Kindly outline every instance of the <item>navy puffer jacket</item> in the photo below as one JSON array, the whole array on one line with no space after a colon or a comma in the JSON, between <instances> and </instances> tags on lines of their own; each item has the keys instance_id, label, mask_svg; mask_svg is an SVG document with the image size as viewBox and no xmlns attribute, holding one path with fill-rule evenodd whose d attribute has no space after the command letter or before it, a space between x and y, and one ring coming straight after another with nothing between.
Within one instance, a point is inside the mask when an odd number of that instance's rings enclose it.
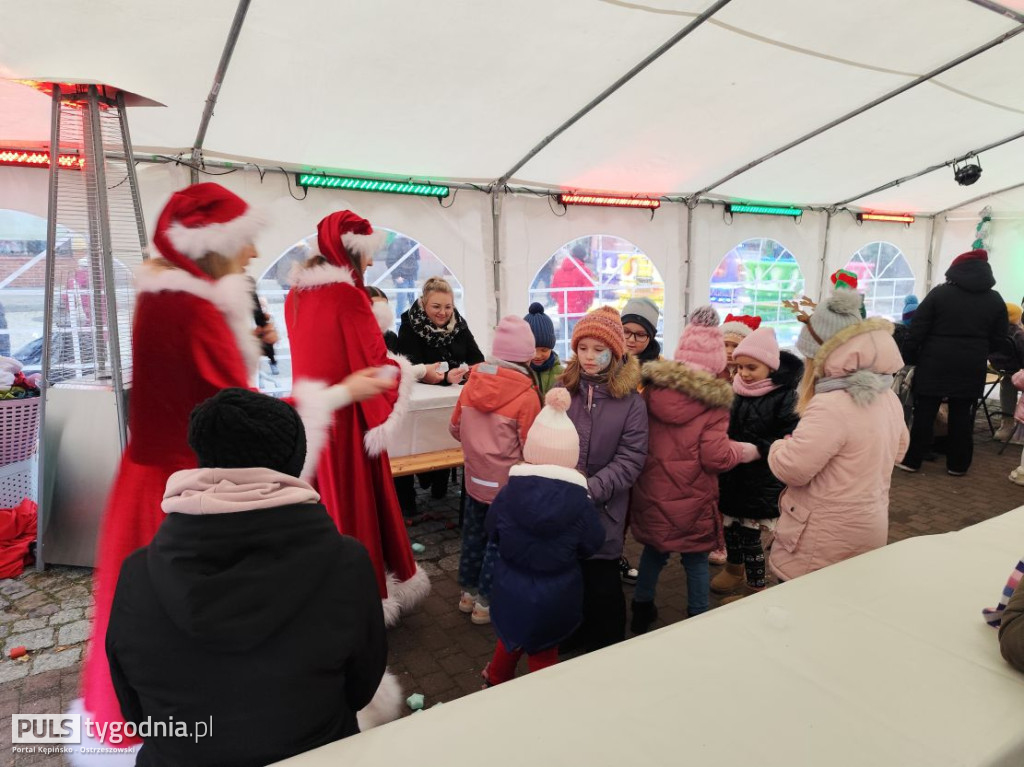
<instances>
[{"instance_id":1,"label":"navy puffer jacket","mask_svg":"<svg viewBox=\"0 0 1024 767\"><path fill-rule=\"evenodd\" d=\"M575 631L582 619L583 582L579 561L594 554L604 541L604 531L597 510L588 495L586 477L574 470L556 466L522 464L511 467L508 483L498 494L488 510L486 525L491 539L497 541L500 557L496 563L491 598L491 619L497 636L509 650L522 649L531 654L556 646Z\"/></svg>"}]
</instances>

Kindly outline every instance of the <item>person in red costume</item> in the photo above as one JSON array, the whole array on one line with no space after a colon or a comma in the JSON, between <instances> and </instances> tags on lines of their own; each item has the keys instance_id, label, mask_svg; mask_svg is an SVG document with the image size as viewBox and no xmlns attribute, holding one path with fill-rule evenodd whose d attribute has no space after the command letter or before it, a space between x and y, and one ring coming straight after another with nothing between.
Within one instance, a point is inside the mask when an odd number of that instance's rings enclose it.
<instances>
[{"instance_id":1,"label":"person in red costume","mask_svg":"<svg viewBox=\"0 0 1024 767\"><path fill-rule=\"evenodd\" d=\"M314 485L341 533L357 538L367 548L373 561L387 624L392 625L430 592L429 576L415 563L395 489L385 446L388 437L404 417L415 378L411 364L402 357L388 353L363 282L363 271L373 263L372 256L385 245L383 232L375 233L369 222L348 210L330 214L318 224L318 253L296 267L290 278L291 288L285 302L285 315L291 347L294 392L299 393L313 382L334 383L355 371L369 366L390 365L401 380L397 389L361 402L357 407L336 412L330 424L328 441L320 454Z\"/></svg>"},{"instance_id":2,"label":"person in red costume","mask_svg":"<svg viewBox=\"0 0 1024 767\"><path fill-rule=\"evenodd\" d=\"M104 745L125 747L122 754L87 755L79 751L71 755L72 764L135 764L135 753L127 747L139 743L138 739L110 740L111 726L123 728L122 712L112 685L104 644L117 580L124 559L133 551L149 544L165 516L161 506L168 478L177 471L197 468L198 462L186 439L191 410L226 387L248 387L260 356L260 340L274 341L272 325L258 331L254 328L252 286L243 269L256 254L253 242L263 223L260 215L238 196L214 182L190 186L173 194L159 217L152 242L163 258L150 259L136 274L133 334L133 381L128 423L130 438L108 499L101 527L94 576L95 610L89 649L81 676L82 700L72 703L72 712L84 714L104 730ZM372 371L362 371L339 387L310 389L295 403L308 431L326 413L394 385L373 377Z\"/></svg>"},{"instance_id":3,"label":"person in red costume","mask_svg":"<svg viewBox=\"0 0 1024 767\"><path fill-rule=\"evenodd\" d=\"M587 252L584 247L578 244L573 246L571 253L564 258L552 278L551 287L553 296L558 308L559 315L569 319L570 329L575 326L576 321L588 312L595 295L594 285L595 277L584 261Z\"/></svg>"}]
</instances>

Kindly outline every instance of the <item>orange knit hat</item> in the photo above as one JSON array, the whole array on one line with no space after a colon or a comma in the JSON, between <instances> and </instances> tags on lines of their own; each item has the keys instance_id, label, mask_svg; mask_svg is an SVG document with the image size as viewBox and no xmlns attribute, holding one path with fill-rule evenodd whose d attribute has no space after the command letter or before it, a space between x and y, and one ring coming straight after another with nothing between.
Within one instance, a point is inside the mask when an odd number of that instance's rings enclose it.
<instances>
[{"instance_id":1,"label":"orange knit hat","mask_svg":"<svg viewBox=\"0 0 1024 767\"><path fill-rule=\"evenodd\" d=\"M572 335L571 348L575 354L579 341L584 338L592 338L606 345L610 350L616 359L621 359L625 353L625 338L621 318L617 310L609 306L602 306L588 313L577 322Z\"/></svg>"}]
</instances>

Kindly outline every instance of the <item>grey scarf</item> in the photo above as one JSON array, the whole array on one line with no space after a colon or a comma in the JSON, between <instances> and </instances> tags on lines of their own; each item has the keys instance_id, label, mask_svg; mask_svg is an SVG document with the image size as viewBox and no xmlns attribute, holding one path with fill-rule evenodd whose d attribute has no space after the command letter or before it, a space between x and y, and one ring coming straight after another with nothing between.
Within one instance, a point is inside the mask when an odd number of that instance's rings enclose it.
<instances>
[{"instance_id":1,"label":"grey scarf","mask_svg":"<svg viewBox=\"0 0 1024 767\"><path fill-rule=\"evenodd\" d=\"M815 385L815 393L822 393L843 390L847 391L857 405L864 406L870 405L880 393L891 388L893 381L893 376L888 374L881 374L866 370L859 370L847 376L822 378Z\"/></svg>"}]
</instances>

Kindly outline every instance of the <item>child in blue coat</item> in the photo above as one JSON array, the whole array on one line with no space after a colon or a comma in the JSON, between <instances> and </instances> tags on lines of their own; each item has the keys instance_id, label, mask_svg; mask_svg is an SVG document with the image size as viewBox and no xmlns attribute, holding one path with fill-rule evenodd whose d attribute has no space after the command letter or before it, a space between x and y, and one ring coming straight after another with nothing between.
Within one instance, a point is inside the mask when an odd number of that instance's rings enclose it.
<instances>
[{"instance_id":1,"label":"child in blue coat","mask_svg":"<svg viewBox=\"0 0 1024 767\"><path fill-rule=\"evenodd\" d=\"M488 687L512 679L521 654L527 653L529 671L535 671L557 663L558 644L572 635L582 621L583 583L580 560L596 553L604 541L604 528L588 492L587 479L575 469L579 459L579 437L566 412L572 400L567 390L558 388L547 392L545 406L529 430L523 453L526 462L510 468L508 485L502 488L490 506L486 521L488 533L497 544L500 556L495 565L491 597L491 620L498 638L493 658L482 673Z\"/></svg>"}]
</instances>

